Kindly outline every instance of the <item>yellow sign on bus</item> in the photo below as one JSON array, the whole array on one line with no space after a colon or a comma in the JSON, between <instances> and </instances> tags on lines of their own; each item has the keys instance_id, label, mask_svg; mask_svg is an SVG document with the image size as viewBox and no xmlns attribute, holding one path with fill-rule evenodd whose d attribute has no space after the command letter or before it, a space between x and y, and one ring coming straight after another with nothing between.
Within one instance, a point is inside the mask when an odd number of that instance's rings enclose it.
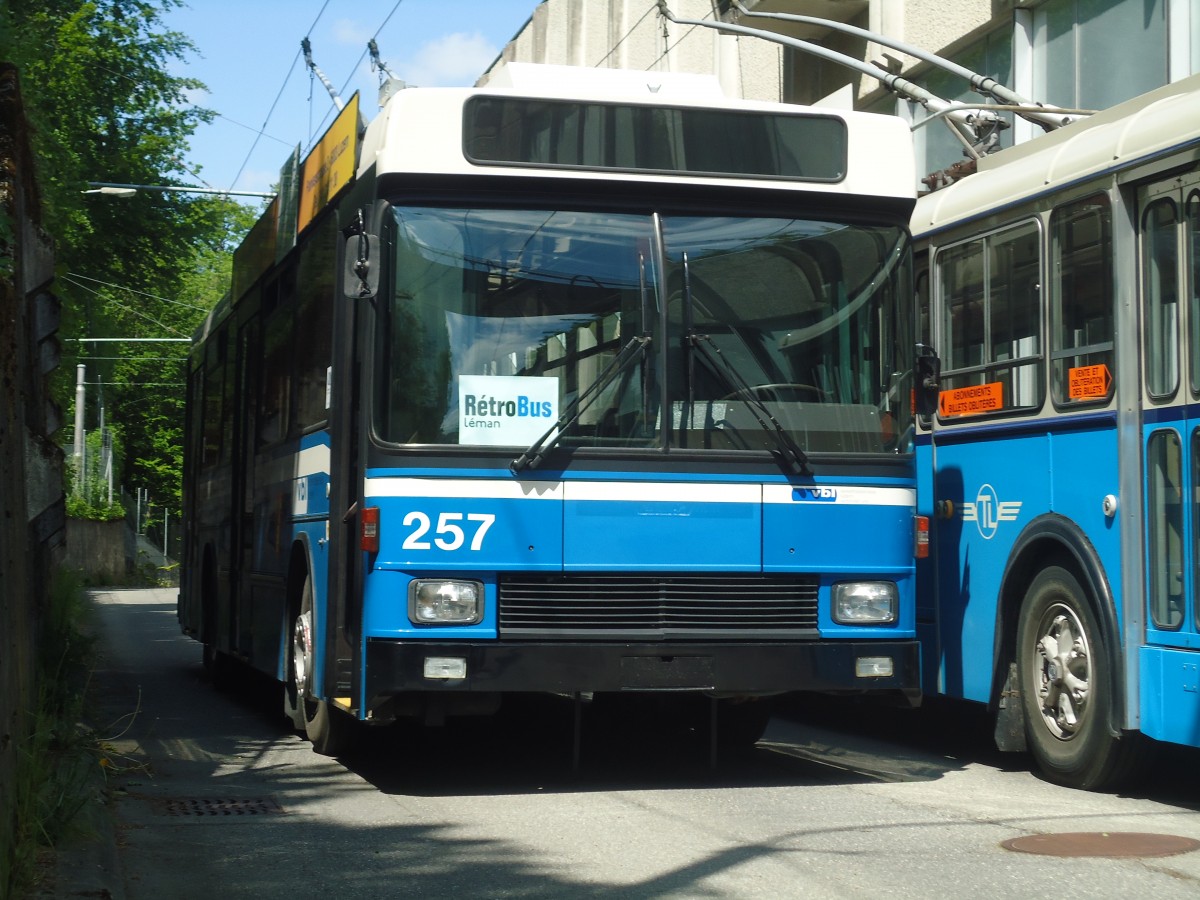
<instances>
[{"instance_id":1,"label":"yellow sign on bus","mask_svg":"<svg viewBox=\"0 0 1200 900\"><path fill-rule=\"evenodd\" d=\"M357 159L359 128L358 95L355 94L304 161L301 170L297 233L301 232L316 216L336 193L353 179Z\"/></svg>"},{"instance_id":2,"label":"yellow sign on bus","mask_svg":"<svg viewBox=\"0 0 1200 900\"><path fill-rule=\"evenodd\" d=\"M1101 399L1107 397L1112 381L1107 365L1102 364L1072 368L1069 370L1068 395L1071 400Z\"/></svg>"},{"instance_id":3,"label":"yellow sign on bus","mask_svg":"<svg viewBox=\"0 0 1200 900\"><path fill-rule=\"evenodd\" d=\"M943 418L950 417L976 415L999 411L1003 408L1003 384L997 382L947 390L939 392L939 413Z\"/></svg>"}]
</instances>

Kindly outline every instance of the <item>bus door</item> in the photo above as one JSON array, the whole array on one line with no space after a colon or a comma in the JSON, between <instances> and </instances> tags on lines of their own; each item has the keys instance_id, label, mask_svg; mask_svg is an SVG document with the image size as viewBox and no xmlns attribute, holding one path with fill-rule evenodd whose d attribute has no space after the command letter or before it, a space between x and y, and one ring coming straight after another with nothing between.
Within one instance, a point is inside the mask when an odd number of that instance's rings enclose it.
<instances>
[{"instance_id":1,"label":"bus door","mask_svg":"<svg viewBox=\"0 0 1200 900\"><path fill-rule=\"evenodd\" d=\"M1153 737L1191 745L1200 745L1200 611L1195 594L1200 585L1200 416L1200 171L1142 187L1139 198L1140 279L1143 371L1143 428L1146 570L1146 645L1141 652L1142 730Z\"/></svg>"}]
</instances>

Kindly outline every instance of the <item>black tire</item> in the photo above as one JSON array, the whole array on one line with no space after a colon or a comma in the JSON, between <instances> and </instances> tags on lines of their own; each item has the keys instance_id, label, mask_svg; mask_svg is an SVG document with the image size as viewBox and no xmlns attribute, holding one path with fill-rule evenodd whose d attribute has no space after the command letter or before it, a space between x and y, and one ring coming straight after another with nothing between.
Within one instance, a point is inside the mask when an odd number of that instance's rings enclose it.
<instances>
[{"instance_id":1,"label":"black tire","mask_svg":"<svg viewBox=\"0 0 1200 900\"><path fill-rule=\"evenodd\" d=\"M237 685L237 674L238 664L237 660L218 650L211 644L205 643L203 647L203 665L214 688L219 691L224 692L234 689Z\"/></svg>"},{"instance_id":2,"label":"black tire","mask_svg":"<svg viewBox=\"0 0 1200 900\"><path fill-rule=\"evenodd\" d=\"M773 703L767 698L721 699L717 705L716 713L717 743L719 753L734 756L749 753L764 734L772 716Z\"/></svg>"},{"instance_id":3,"label":"black tire","mask_svg":"<svg viewBox=\"0 0 1200 900\"><path fill-rule=\"evenodd\" d=\"M1076 577L1064 568L1053 566L1040 571L1023 600L1018 627L1018 668L1028 747L1046 780L1084 790L1112 790L1127 782L1137 766L1141 742L1136 734L1117 735L1112 732L1112 654L1094 611Z\"/></svg>"},{"instance_id":4,"label":"black tire","mask_svg":"<svg viewBox=\"0 0 1200 900\"><path fill-rule=\"evenodd\" d=\"M284 711L298 731L306 735L311 742L315 752L329 756L341 756L351 751L358 737L358 722L349 715L326 701L314 698L311 678L315 653L314 638L314 606L311 576L307 576L304 583L299 611L293 621L289 646L288 680L284 692Z\"/></svg>"},{"instance_id":5,"label":"black tire","mask_svg":"<svg viewBox=\"0 0 1200 900\"><path fill-rule=\"evenodd\" d=\"M236 688L237 660L217 648L218 624L217 606L219 601L219 595L215 561L210 550L206 555L202 579L202 592L201 596L202 614L203 665L214 688L223 692Z\"/></svg>"}]
</instances>

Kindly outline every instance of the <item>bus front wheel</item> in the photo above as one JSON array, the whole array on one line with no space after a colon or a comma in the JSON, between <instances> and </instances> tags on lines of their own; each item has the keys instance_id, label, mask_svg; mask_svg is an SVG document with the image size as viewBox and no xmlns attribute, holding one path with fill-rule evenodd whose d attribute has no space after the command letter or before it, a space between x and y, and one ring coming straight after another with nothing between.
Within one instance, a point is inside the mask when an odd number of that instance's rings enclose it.
<instances>
[{"instance_id":1,"label":"bus front wheel","mask_svg":"<svg viewBox=\"0 0 1200 900\"><path fill-rule=\"evenodd\" d=\"M1048 780L1071 787L1090 790L1112 789L1129 777L1137 750L1135 735L1115 736L1110 726L1112 703L1111 657L1094 613L1076 577L1066 569L1054 565L1038 573L1022 603L1018 629L1018 666L1028 745L1037 765Z\"/></svg>"},{"instance_id":2,"label":"bus front wheel","mask_svg":"<svg viewBox=\"0 0 1200 900\"><path fill-rule=\"evenodd\" d=\"M291 632L289 678L285 688L284 710L298 731L303 732L312 743L314 751L324 755L337 756L350 750L357 735L357 722L348 714L325 701L314 697L313 675L316 651L314 623L314 605L311 575L305 579L298 615L294 619Z\"/></svg>"}]
</instances>

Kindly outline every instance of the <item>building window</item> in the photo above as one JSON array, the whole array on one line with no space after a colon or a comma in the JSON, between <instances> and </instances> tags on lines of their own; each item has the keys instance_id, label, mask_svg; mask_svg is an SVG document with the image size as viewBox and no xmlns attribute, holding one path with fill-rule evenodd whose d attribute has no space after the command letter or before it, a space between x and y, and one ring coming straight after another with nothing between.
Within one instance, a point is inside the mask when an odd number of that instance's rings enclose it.
<instances>
[{"instance_id":1,"label":"building window","mask_svg":"<svg viewBox=\"0 0 1200 900\"><path fill-rule=\"evenodd\" d=\"M981 75L986 75L1005 85L1013 84L1013 63L1011 34L1006 28L993 32L950 57L951 61ZM942 122L925 124L915 132L917 158L924 174L943 170L964 159L964 145ZM950 102L983 103L995 102L974 92L962 77L935 67L916 77L916 82L937 96ZM993 150L1013 145L1011 127L998 132L997 146L988 149ZM1011 113L1000 113L1001 117L1011 125L1013 117ZM928 115L918 107L916 111L918 121Z\"/></svg>"},{"instance_id":2,"label":"building window","mask_svg":"<svg viewBox=\"0 0 1200 900\"><path fill-rule=\"evenodd\" d=\"M1168 49L1165 0L1050 0L1034 9L1034 97L1040 101L1070 108L1104 109L1168 83Z\"/></svg>"}]
</instances>

